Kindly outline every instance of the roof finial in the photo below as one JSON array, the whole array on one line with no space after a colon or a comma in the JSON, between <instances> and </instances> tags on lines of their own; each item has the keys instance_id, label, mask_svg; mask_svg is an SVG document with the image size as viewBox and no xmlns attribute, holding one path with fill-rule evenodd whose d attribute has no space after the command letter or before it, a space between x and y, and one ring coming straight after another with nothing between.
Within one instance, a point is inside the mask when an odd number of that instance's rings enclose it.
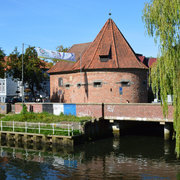
<instances>
[{"instance_id":1,"label":"roof finial","mask_svg":"<svg viewBox=\"0 0 180 180\"><path fill-rule=\"evenodd\" d=\"M111 9L109 13L109 17L111 20L111 14L112 16Z\"/></svg>"}]
</instances>

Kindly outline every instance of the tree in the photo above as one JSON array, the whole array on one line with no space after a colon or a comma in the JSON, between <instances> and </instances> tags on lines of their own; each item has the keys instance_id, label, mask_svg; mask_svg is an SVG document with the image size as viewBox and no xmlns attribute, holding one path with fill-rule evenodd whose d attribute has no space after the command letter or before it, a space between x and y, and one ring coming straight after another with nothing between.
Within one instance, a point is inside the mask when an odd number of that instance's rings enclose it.
<instances>
[{"instance_id":1,"label":"tree","mask_svg":"<svg viewBox=\"0 0 180 180\"><path fill-rule=\"evenodd\" d=\"M38 91L42 89L42 82L46 80L48 77L48 75L42 70L46 68L46 62L45 62L41 60L37 57L37 53L34 47L30 47L28 48L27 48L24 55L23 56L23 70L24 68L23 79L24 83L28 85L34 98L35 96L35 86ZM8 59L7 64L9 67L8 72L13 78L14 79L22 80L22 54L20 54L17 50L17 48L15 48L15 49L9 56L9 61Z\"/></svg>"},{"instance_id":2,"label":"tree","mask_svg":"<svg viewBox=\"0 0 180 180\"><path fill-rule=\"evenodd\" d=\"M174 119L174 124L173 122L175 132L176 142L176 152L178 157L180 154L180 0L151 0L150 3L146 3L143 12L143 19L145 23L146 28L149 35L154 37L156 43L159 42L159 56L156 65L152 68L151 72L151 76L152 86L154 93L158 93L159 90L163 107L163 113L166 118L168 114L168 110L167 95L169 94L173 95Z\"/></svg>"},{"instance_id":3,"label":"tree","mask_svg":"<svg viewBox=\"0 0 180 180\"><path fill-rule=\"evenodd\" d=\"M64 48L63 45L58 46L56 49L58 52L66 52L70 49L68 47Z\"/></svg>"},{"instance_id":4,"label":"tree","mask_svg":"<svg viewBox=\"0 0 180 180\"><path fill-rule=\"evenodd\" d=\"M5 74L4 67L5 69L4 65L5 61L4 63L5 53L4 52L0 47L0 78L4 78L4 72Z\"/></svg>"},{"instance_id":5,"label":"tree","mask_svg":"<svg viewBox=\"0 0 180 180\"><path fill-rule=\"evenodd\" d=\"M59 45L61 46L57 46L56 50L59 52L66 52L70 49L68 47L64 48L63 45ZM52 59L53 63L56 63L62 60L58 59Z\"/></svg>"}]
</instances>

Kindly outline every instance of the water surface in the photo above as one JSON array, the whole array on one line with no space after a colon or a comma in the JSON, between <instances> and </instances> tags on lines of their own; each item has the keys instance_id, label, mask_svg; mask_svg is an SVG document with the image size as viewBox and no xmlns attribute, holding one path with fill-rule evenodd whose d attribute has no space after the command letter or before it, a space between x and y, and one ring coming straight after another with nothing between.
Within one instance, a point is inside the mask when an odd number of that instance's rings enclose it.
<instances>
[{"instance_id":1,"label":"water surface","mask_svg":"<svg viewBox=\"0 0 180 180\"><path fill-rule=\"evenodd\" d=\"M87 180L96 179L100 180L102 179L139 180L169 180L169 179L173 180L180 179L180 161L176 159L174 151L174 142L170 141L164 141L162 137L136 136L124 136L119 139L113 138L106 139L77 146L73 149L62 149L62 147L42 147L37 150L29 149L25 148L1 146L0 153L0 179L50 179L83 179Z\"/></svg>"}]
</instances>

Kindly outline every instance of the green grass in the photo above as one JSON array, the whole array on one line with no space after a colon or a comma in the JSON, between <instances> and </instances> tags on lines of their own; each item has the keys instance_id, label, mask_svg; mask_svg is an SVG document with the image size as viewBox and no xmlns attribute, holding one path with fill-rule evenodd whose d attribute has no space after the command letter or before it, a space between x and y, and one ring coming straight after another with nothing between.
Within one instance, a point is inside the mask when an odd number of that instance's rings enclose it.
<instances>
[{"instance_id":1,"label":"green grass","mask_svg":"<svg viewBox=\"0 0 180 180\"><path fill-rule=\"evenodd\" d=\"M80 122L80 123L88 121L92 118L90 117L76 117L78 116L60 114L59 116L54 115L46 112L40 113L27 112L26 107L23 113L22 111L20 114L8 114L4 116L3 115L1 116L0 117L2 121L9 121L22 122L47 123L47 124L50 123L69 122ZM49 125L45 127L42 127L41 125L41 129L40 134L51 135L53 135L52 125ZM66 136L68 135L68 131L63 131L68 129L56 128L54 130L54 135L60 135ZM15 127L14 131L17 132L25 132L25 128L19 127L20 128ZM29 129L28 128L27 133L39 133L38 129ZM3 131L12 131L14 130L10 127L3 127ZM73 130L73 135L77 135L80 133L79 130ZM43 130L43 128L46 129L52 129L50 130ZM72 135L72 132L69 134ZM62 130L62 131L58 131L58 130Z\"/></svg>"},{"instance_id":2,"label":"green grass","mask_svg":"<svg viewBox=\"0 0 180 180\"><path fill-rule=\"evenodd\" d=\"M79 117L71 115L67 115L61 114L58 116L45 112L41 113L35 113L27 112L25 113L23 115L23 113L11 115L7 115L1 118L1 120L6 121L11 121L28 122L36 122L51 123L55 123L64 121L71 122L83 122L87 121L91 119L91 117Z\"/></svg>"},{"instance_id":3,"label":"green grass","mask_svg":"<svg viewBox=\"0 0 180 180\"><path fill-rule=\"evenodd\" d=\"M68 132L67 129L57 128L59 129L54 129L54 134L53 134L53 130L43 130L43 128L41 128L40 134L48 135L55 135L68 136ZM30 133L39 134L39 130L37 129L27 129L27 133ZM14 128L14 132L25 132L25 128ZM9 127L5 127L4 126L3 131L13 131L13 128ZM73 130L73 135L77 135L80 134L79 130ZM72 132L71 130L69 135L72 136ZM64 131L65 130L67 131Z\"/></svg>"},{"instance_id":4,"label":"green grass","mask_svg":"<svg viewBox=\"0 0 180 180\"><path fill-rule=\"evenodd\" d=\"M5 115L4 114L0 114L0 118L4 117Z\"/></svg>"}]
</instances>

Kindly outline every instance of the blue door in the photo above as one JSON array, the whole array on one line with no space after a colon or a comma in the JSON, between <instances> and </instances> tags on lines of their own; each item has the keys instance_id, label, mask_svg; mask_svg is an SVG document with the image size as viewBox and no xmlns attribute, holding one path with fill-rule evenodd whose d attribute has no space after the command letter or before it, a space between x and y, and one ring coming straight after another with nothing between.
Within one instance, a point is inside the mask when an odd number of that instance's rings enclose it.
<instances>
[{"instance_id":1,"label":"blue door","mask_svg":"<svg viewBox=\"0 0 180 180\"><path fill-rule=\"evenodd\" d=\"M76 104L64 104L64 114L67 115L72 115L76 116Z\"/></svg>"}]
</instances>

